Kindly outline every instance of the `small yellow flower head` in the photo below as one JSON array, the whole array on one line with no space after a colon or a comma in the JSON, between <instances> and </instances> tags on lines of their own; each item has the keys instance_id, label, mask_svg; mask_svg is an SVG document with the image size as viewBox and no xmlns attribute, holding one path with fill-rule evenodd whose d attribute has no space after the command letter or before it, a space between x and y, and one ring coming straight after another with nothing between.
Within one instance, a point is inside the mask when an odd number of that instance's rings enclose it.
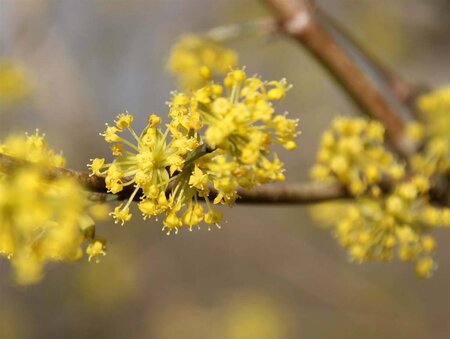
<instances>
[{"instance_id":1,"label":"small yellow flower head","mask_svg":"<svg viewBox=\"0 0 450 339\"><path fill-rule=\"evenodd\" d=\"M124 149L123 145L119 144L113 144L111 148L113 156L119 156L123 155Z\"/></svg>"},{"instance_id":2,"label":"small yellow flower head","mask_svg":"<svg viewBox=\"0 0 450 339\"><path fill-rule=\"evenodd\" d=\"M26 99L31 93L32 87L29 74L25 68L13 60L4 58L0 60L0 111L4 108L18 103Z\"/></svg>"},{"instance_id":3,"label":"small yellow flower head","mask_svg":"<svg viewBox=\"0 0 450 339\"><path fill-rule=\"evenodd\" d=\"M441 175L445 176L450 170L450 132L448 135L431 137L427 142L422 150L412 156L411 161L412 168L416 173L420 173L429 177L432 177L437 175Z\"/></svg>"},{"instance_id":4,"label":"small yellow flower head","mask_svg":"<svg viewBox=\"0 0 450 339\"><path fill-rule=\"evenodd\" d=\"M159 214L160 210L156 202L150 199L145 199L140 202L138 206L140 211L141 211L145 219L150 216L155 216Z\"/></svg>"},{"instance_id":5,"label":"small yellow flower head","mask_svg":"<svg viewBox=\"0 0 450 339\"><path fill-rule=\"evenodd\" d=\"M122 130L119 129L119 128L112 126L105 125L107 126L107 127L104 133L99 135L105 136L104 137L106 142L111 143L116 142L120 142L121 140L120 136L117 133Z\"/></svg>"},{"instance_id":6,"label":"small yellow flower head","mask_svg":"<svg viewBox=\"0 0 450 339\"><path fill-rule=\"evenodd\" d=\"M210 37L205 37L194 35L186 35L180 39L178 43L173 46L168 63L168 69L178 77L179 83L183 88L190 90L194 90L203 86L215 75L221 75L227 72L231 68L236 66L238 58L235 52L222 46L219 42Z\"/></svg>"},{"instance_id":7,"label":"small yellow flower head","mask_svg":"<svg viewBox=\"0 0 450 339\"><path fill-rule=\"evenodd\" d=\"M120 131L130 127L133 121L133 116L127 112L125 113L119 114L116 121L115 120L116 126Z\"/></svg>"},{"instance_id":8,"label":"small yellow flower head","mask_svg":"<svg viewBox=\"0 0 450 339\"><path fill-rule=\"evenodd\" d=\"M94 215L87 202L85 193L76 181L70 178L48 178L48 167L63 164L64 160L61 156L54 153L48 146L43 136L35 135L13 136L8 137L0 147L3 153L26 160L34 164L25 162L13 170L0 174L0 254L10 259L13 268L16 281L20 284L29 284L39 281L43 274L44 267L48 261L75 260L82 256L81 244L86 239L90 239L94 233L94 222L88 213Z\"/></svg>"},{"instance_id":9,"label":"small yellow flower head","mask_svg":"<svg viewBox=\"0 0 450 339\"><path fill-rule=\"evenodd\" d=\"M167 235L171 235L169 234L174 230L176 235L178 232L178 228L182 226L182 220L177 216L175 212L170 212L166 217L163 222L164 226L162 230L167 229Z\"/></svg>"},{"instance_id":10,"label":"small yellow flower head","mask_svg":"<svg viewBox=\"0 0 450 339\"><path fill-rule=\"evenodd\" d=\"M190 177L189 181L189 185L191 185L191 187L194 187L200 191L202 191L208 188L208 175L203 172L199 167L195 166L193 173Z\"/></svg>"},{"instance_id":11,"label":"small yellow flower head","mask_svg":"<svg viewBox=\"0 0 450 339\"><path fill-rule=\"evenodd\" d=\"M92 159L92 164L88 165L91 169L93 174L96 175L100 175L105 174L100 170L103 168L105 161L105 159L103 158L94 158L96 159Z\"/></svg>"},{"instance_id":12,"label":"small yellow flower head","mask_svg":"<svg viewBox=\"0 0 450 339\"><path fill-rule=\"evenodd\" d=\"M288 85L286 79L284 79L284 78L279 81L272 81L268 84L274 87L270 89L269 90L267 94L269 100L279 100L285 97L287 91L291 89L293 85Z\"/></svg>"},{"instance_id":13,"label":"small yellow flower head","mask_svg":"<svg viewBox=\"0 0 450 339\"><path fill-rule=\"evenodd\" d=\"M371 191L379 191L379 185L384 176L395 179L401 179L404 175L404 165L397 162L394 156L384 147L383 128L379 122L350 118L338 118L333 121L331 128L323 134L320 147L317 156L317 162L310 174L315 180L338 180L348 188L353 194L358 195Z\"/></svg>"},{"instance_id":14,"label":"small yellow flower head","mask_svg":"<svg viewBox=\"0 0 450 339\"><path fill-rule=\"evenodd\" d=\"M231 88L236 85L240 85L246 80L247 76L244 70L238 69L228 72L226 77L225 78L224 83L225 87L230 88Z\"/></svg>"},{"instance_id":15,"label":"small yellow flower head","mask_svg":"<svg viewBox=\"0 0 450 339\"><path fill-rule=\"evenodd\" d=\"M215 225L219 228L219 224L223 217L222 213L220 211L216 210L210 210L209 212L205 214L205 222L209 224Z\"/></svg>"},{"instance_id":16,"label":"small yellow flower head","mask_svg":"<svg viewBox=\"0 0 450 339\"><path fill-rule=\"evenodd\" d=\"M182 222L189 227L190 230L192 230L192 226L197 225L202 221L204 217L204 213L202 205L198 204L191 204L183 215L182 218Z\"/></svg>"},{"instance_id":17,"label":"small yellow flower head","mask_svg":"<svg viewBox=\"0 0 450 339\"><path fill-rule=\"evenodd\" d=\"M433 252L436 247L436 242L432 236L428 235L424 235L421 239L421 243L423 251L427 253Z\"/></svg>"},{"instance_id":18,"label":"small yellow flower head","mask_svg":"<svg viewBox=\"0 0 450 339\"><path fill-rule=\"evenodd\" d=\"M421 123L415 122L408 124L407 128L406 133L408 137L415 141L420 141L424 138L425 134L424 126Z\"/></svg>"},{"instance_id":19,"label":"small yellow flower head","mask_svg":"<svg viewBox=\"0 0 450 339\"><path fill-rule=\"evenodd\" d=\"M419 260L416 264L416 273L418 277L423 278L429 278L437 267L437 266L431 257L424 257Z\"/></svg>"},{"instance_id":20,"label":"small yellow flower head","mask_svg":"<svg viewBox=\"0 0 450 339\"><path fill-rule=\"evenodd\" d=\"M122 208L122 205L118 205L111 214L115 220L115 223L121 223L121 225L124 225L125 222L131 220L132 215L129 211L129 207L126 207L128 206Z\"/></svg>"},{"instance_id":21,"label":"small yellow flower head","mask_svg":"<svg viewBox=\"0 0 450 339\"><path fill-rule=\"evenodd\" d=\"M37 129L35 134L28 135L30 134L21 135L15 134L8 136L0 146L0 152L4 154L25 160L30 162L37 163L42 166L57 167L62 167L65 163L65 159L61 155L54 152L48 145L45 139L45 134L40 135Z\"/></svg>"},{"instance_id":22,"label":"small yellow flower head","mask_svg":"<svg viewBox=\"0 0 450 339\"><path fill-rule=\"evenodd\" d=\"M148 126L151 128L153 128L161 123L161 121L162 121L160 117L153 113L153 114L150 115L148 119Z\"/></svg>"},{"instance_id":23,"label":"small yellow flower head","mask_svg":"<svg viewBox=\"0 0 450 339\"><path fill-rule=\"evenodd\" d=\"M428 136L445 137L449 138L450 130L450 119L448 118L450 113L450 86L447 85L428 94L421 96L418 101L418 106L422 113L425 120L425 130Z\"/></svg>"},{"instance_id":24,"label":"small yellow flower head","mask_svg":"<svg viewBox=\"0 0 450 339\"><path fill-rule=\"evenodd\" d=\"M95 262L99 262L101 256L105 256L106 254L106 248L105 241L103 240L97 239L93 239L89 244L86 249L86 253L89 257L89 261L94 258Z\"/></svg>"}]
</instances>

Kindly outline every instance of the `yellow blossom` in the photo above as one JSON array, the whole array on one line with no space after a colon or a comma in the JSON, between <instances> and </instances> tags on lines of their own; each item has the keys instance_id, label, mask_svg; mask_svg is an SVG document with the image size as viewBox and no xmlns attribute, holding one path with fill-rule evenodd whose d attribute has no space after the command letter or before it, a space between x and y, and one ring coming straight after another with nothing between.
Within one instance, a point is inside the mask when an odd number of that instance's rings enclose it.
<instances>
[{"instance_id":1,"label":"yellow blossom","mask_svg":"<svg viewBox=\"0 0 450 339\"><path fill-rule=\"evenodd\" d=\"M85 239L91 239L94 234L94 222L89 214L98 216L98 213L92 213L85 194L77 182L69 177L55 178L49 177L47 173L49 166L61 166L65 161L63 157L50 149L43 137L37 133L32 135L13 135L7 138L0 146L2 153L26 160L17 167L0 176L0 254L10 259L13 268L16 281L21 284L35 283L41 279L44 267L48 261L74 260L79 259L82 255L81 245Z\"/></svg>"},{"instance_id":2,"label":"yellow blossom","mask_svg":"<svg viewBox=\"0 0 450 339\"><path fill-rule=\"evenodd\" d=\"M86 253L89 257L89 262L93 257L97 263L99 261L99 257L107 255L106 254L106 249L104 241L97 239L93 239L87 247L86 249Z\"/></svg>"},{"instance_id":3,"label":"yellow blossom","mask_svg":"<svg viewBox=\"0 0 450 339\"><path fill-rule=\"evenodd\" d=\"M189 89L197 89L204 85L210 80L212 76L224 74L231 68L236 66L238 57L235 52L222 46L219 42L210 37L204 37L196 35L187 35L182 37L178 43L172 49L168 64L168 69L178 77L179 83L183 88Z\"/></svg>"},{"instance_id":4,"label":"yellow blossom","mask_svg":"<svg viewBox=\"0 0 450 339\"><path fill-rule=\"evenodd\" d=\"M123 224L132 218L128 207L139 193L141 200L138 206L144 218L164 216L163 222L166 233L177 232L182 225L191 228L203 221L209 224L219 224L223 214L213 209L212 204L233 204L238 197L237 191L240 186L250 190L254 186L285 179L283 164L272 150L273 144L280 144L289 149L295 148L295 137L299 134L297 130L297 120L288 118L286 114L276 114L272 101L280 99L290 87L285 80L266 82L257 77L248 77L243 68L229 71L222 85L212 82L189 93L173 92L169 107L170 122L164 127L160 126L161 119L153 113L149 116L147 124L140 133L132 129L133 118L128 112L118 115L115 126L108 126L102 135L107 143L115 143L112 152L115 157L111 163L107 163L101 158L93 159L89 166L93 174L104 175L107 188L110 193L116 194L131 187L131 194L127 202L116 207L112 214L115 221ZM283 91L283 95L268 97L271 88ZM270 107L270 114L260 114L263 106ZM207 208L201 209L198 200L205 200ZM214 199L210 202L211 186L216 192Z\"/></svg>"},{"instance_id":5,"label":"yellow blossom","mask_svg":"<svg viewBox=\"0 0 450 339\"><path fill-rule=\"evenodd\" d=\"M16 104L25 99L30 95L32 87L30 79L30 76L25 68L12 59L0 58L0 109Z\"/></svg>"},{"instance_id":6,"label":"yellow blossom","mask_svg":"<svg viewBox=\"0 0 450 339\"><path fill-rule=\"evenodd\" d=\"M383 145L383 137L384 129L380 123L361 119L346 118L342 117L333 121L330 129L323 134L320 147L317 156L317 163L313 168L311 174L315 180L338 180L348 188L353 194L358 195L368 192L378 191L380 183L384 177L391 177L397 180L404 176L404 165L398 162L392 154Z\"/></svg>"},{"instance_id":7,"label":"yellow blossom","mask_svg":"<svg viewBox=\"0 0 450 339\"><path fill-rule=\"evenodd\" d=\"M425 121L426 131L427 134L432 136L449 137L450 125L449 113L450 111L450 86L448 85L422 96L418 100L418 106L422 114Z\"/></svg>"},{"instance_id":8,"label":"yellow blossom","mask_svg":"<svg viewBox=\"0 0 450 339\"><path fill-rule=\"evenodd\" d=\"M436 265L431 257L424 257L417 262L416 267L416 274L421 278L429 278L433 272L436 268Z\"/></svg>"},{"instance_id":9,"label":"yellow blossom","mask_svg":"<svg viewBox=\"0 0 450 339\"><path fill-rule=\"evenodd\" d=\"M116 223L121 223L121 225L124 225L125 222L131 220L132 215L131 214L129 211L129 207L122 207L122 205L118 205L111 214L114 218Z\"/></svg>"},{"instance_id":10,"label":"yellow blossom","mask_svg":"<svg viewBox=\"0 0 450 339\"><path fill-rule=\"evenodd\" d=\"M132 122L133 122L133 116L127 112L118 115L116 123L116 127L120 130L124 130L126 128L130 127Z\"/></svg>"}]
</instances>

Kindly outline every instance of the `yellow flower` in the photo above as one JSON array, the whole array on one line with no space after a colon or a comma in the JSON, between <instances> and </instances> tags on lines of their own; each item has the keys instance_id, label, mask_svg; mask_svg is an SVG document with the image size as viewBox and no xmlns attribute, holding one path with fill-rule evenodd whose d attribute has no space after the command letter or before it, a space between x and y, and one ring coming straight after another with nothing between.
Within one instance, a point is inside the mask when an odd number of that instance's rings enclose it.
<instances>
[{"instance_id":1,"label":"yellow flower","mask_svg":"<svg viewBox=\"0 0 450 339\"><path fill-rule=\"evenodd\" d=\"M317 154L317 161L311 172L311 176L316 180L337 180L347 187L352 194L359 195L368 192L379 192L379 185L384 177L391 177L398 180L404 176L404 165L398 162L395 158L385 147L383 143L384 128L380 123L357 118L347 118L341 117L333 121L330 129L323 134L320 147Z\"/></svg>"},{"instance_id":2,"label":"yellow flower","mask_svg":"<svg viewBox=\"0 0 450 339\"><path fill-rule=\"evenodd\" d=\"M118 205L111 214L115 220L115 223L121 223L121 225L124 225L125 222L131 220L132 215L129 211L129 207L128 206L122 207L122 205Z\"/></svg>"},{"instance_id":3,"label":"yellow flower","mask_svg":"<svg viewBox=\"0 0 450 339\"><path fill-rule=\"evenodd\" d=\"M169 70L178 77L179 84L184 88L191 90L199 88L206 84L210 80L212 76L224 74L231 68L236 66L238 57L235 52L222 46L219 42L210 37L205 37L194 35L187 35L182 37L178 43L172 49L167 66Z\"/></svg>"},{"instance_id":4,"label":"yellow flower","mask_svg":"<svg viewBox=\"0 0 450 339\"><path fill-rule=\"evenodd\" d=\"M197 225L203 220L204 217L203 206L197 203L194 203L189 206L184 214L183 213L182 219L183 223L188 226L190 230L192 230L192 226Z\"/></svg>"},{"instance_id":5,"label":"yellow flower","mask_svg":"<svg viewBox=\"0 0 450 339\"><path fill-rule=\"evenodd\" d=\"M133 121L133 116L127 112L125 113L119 114L117 118L116 125L117 128L122 131L123 130L130 127Z\"/></svg>"},{"instance_id":6,"label":"yellow flower","mask_svg":"<svg viewBox=\"0 0 450 339\"><path fill-rule=\"evenodd\" d=\"M207 189L208 181L208 176L197 166L195 166L192 174L190 177L189 181L189 185L196 188L200 191Z\"/></svg>"},{"instance_id":7,"label":"yellow flower","mask_svg":"<svg viewBox=\"0 0 450 339\"><path fill-rule=\"evenodd\" d=\"M24 67L13 60L12 59L0 58L0 109L20 102L28 97L31 93L31 89L32 87L29 74Z\"/></svg>"},{"instance_id":8,"label":"yellow flower","mask_svg":"<svg viewBox=\"0 0 450 339\"><path fill-rule=\"evenodd\" d=\"M106 254L106 248L104 240L94 239L89 243L86 250L86 254L89 256L89 260L90 262L93 257L97 263L99 261L99 257L107 255Z\"/></svg>"},{"instance_id":9,"label":"yellow flower","mask_svg":"<svg viewBox=\"0 0 450 339\"><path fill-rule=\"evenodd\" d=\"M424 257L417 262L416 267L416 274L421 278L429 278L433 272L436 268L436 265L431 257Z\"/></svg>"},{"instance_id":10,"label":"yellow flower","mask_svg":"<svg viewBox=\"0 0 450 339\"><path fill-rule=\"evenodd\" d=\"M450 130L450 121L449 117L450 111L450 87L448 85L422 96L418 100L418 106L421 111L425 121L424 123L426 128L424 129L428 137L429 136L446 137L448 141Z\"/></svg>"},{"instance_id":11,"label":"yellow flower","mask_svg":"<svg viewBox=\"0 0 450 339\"><path fill-rule=\"evenodd\" d=\"M282 79L279 81L272 81L268 83L274 87L270 89L269 90L267 94L269 100L279 100L285 97L287 91L291 88L292 88L292 85L288 85L286 79Z\"/></svg>"},{"instance_id":12,"label":"yellow flower","mask_svg":"<svg viewBox=\"0 0 450 339\"><path fill-rule=\"evenodd\" d=\"M210 210L209 212L205 214L205 222L209 224L215 224L217 227L219 223L222 220L223 216L221 212L217 210Z\"/></svg>"},{"instance_id":13,"label":"yellow flower","mask_svg":"<svg viewBox=\"0 0 450 339\"><path fill-rule=\"evenodd\" d=\"M92 159L92 164L90 165L89 166L94 174L97 175L102 175L101 169L103 168L105 161L105 159L103 158L94 158L96 159Z\"/></svg>"},{"instance_id":14,"label":"yellow flower","mask_svg":"<svg viewBox=\"0 0 450 339\"><path fill-rule=\"evenodd\" d=\"M240 186L247 189L272 181L285 180L283 164L271 148L273 144L280 144L289 149L295 148L295 137L299 134L297 130L297 120L287 118L286 114L276 114L272 101L281 99L290 87L285 80L266 82L257 77L248 77L243 69L229 71L222 85L211 82L207 85L190 93L172 93L172 100L168 103L170 120L164 131L160 126L161 120L156 114L151 114L143 131L138 133L132 127L133 118L129 113L119 114L115 126L108 126L103 134L106 142L114 143L113 151L114 159L111 163L105 163L103 158L94 158L89 166L93 174L104 175L107 188L113 194L119 193L126 187L133 187L132 193L127 202L116 207L112 215L115 220L123 224L132 218L128 207L139 193L141 200L138 206L144 218L166 216L163 220L164 228L169 234L183 226L193 227L203 221L209 224L218 224L222 218L221 213L212 208L212 204L233 204L238 197L237 191ZM271 94L271 100L267 94L274 89L284 92L280 95ZM198 200L205 200L207 207L205 211L198 205ZM214 201L210 202L211 187L215 189ZM264 107L270 107L269 113L260 113ZM126 132L130 137L123 137Z\"/></svg>"},{"instance_id":15,"label":"yellow flower","mask_svg":"<svg viewBox=\"0 0 450 339\"><path fill-rule=\"evenodd\" d=\"M167 235L170 235L171 231L175 229L175 233L178 233L178 228L182 226L182 220L177 216L175 212L170 212L163 221L164 225L163 229L167 229Z\"/></svg>"},{"instance_id":16,"label":"yellow flower","mask_svg":"<svg viewBox=\"0 0 450 339\"><path fill-rule=\"evenodd\" d=\"M36 130L35 134L28 135L28 134L23 135L13 134L8 136L0 146L0 152L4 154L25 160L30 162L37 163L42 166L55 167L61 167L65 165L65 159L61 155L56 153L50 148L45 140L45 134L40 135L38 130Z\"/></svg>"},{"instance_id":17,"label":"yellow flower","mask_svg":"<svg viewBox=\"0 0 450 339\"><path fill-rule=\"evenodd\" d=\"M50 261L73 260L79 259L83 252L81 248L82 242L93 237L95 232L94 222L88 213L98 215L90 210L85 193L75 180L67 177L61 178L50 178L47 173L49 166L59 166L64 163L64 159L49 148L43 137L37 133L33 135L14 135L7 138L4 143L0 145L2 152L14 157L21 158L33 163L24 162L9 172L0 174L0 254L10 259L13 268L16 281L21 284L30 284L38 281L42 278L44 265Z\"/></svg>"}]
</instances>

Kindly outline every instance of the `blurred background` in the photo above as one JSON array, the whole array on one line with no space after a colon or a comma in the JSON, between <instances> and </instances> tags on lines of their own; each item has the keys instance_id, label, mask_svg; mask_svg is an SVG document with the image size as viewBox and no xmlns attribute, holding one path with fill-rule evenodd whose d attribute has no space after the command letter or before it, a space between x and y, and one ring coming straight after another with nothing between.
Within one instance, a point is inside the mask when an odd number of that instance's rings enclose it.
<instances>
[{"instance_id":1,"label":"blurred background","mask_svg":"<svg viewBox=\"0 0 450 339\"><path fill-rule=\"evenodd\" d=\"M186 232L168 238L157 222L135 220L123 228L111 222L99 225L99 232L108 238L108 255L98 264L81 261L71 264L50 265L41 284L25 288L15 286L9 277L9 266L7 260L0 259L0 338L217 338L444 338L450 337L450 245L450 232L444 231L437 235L439 268L431 280L416 280L412 265L393 262L388 264L370 263L359 265L349 262L344 250L335 242L331 234L313 221L307 207L290 206L282 207L238 205L224 211L226 221L221 230ZM31 94L27 100L0 111L0 140L11 132L32 132L37 128L46 133L50 144L56 150L63 150L70 168L83 169L90 158L110 154L107 145L98 134L120 111L129 110L141 124L152 111L165 117L170 91L175 89L175 81L164 68L172 45L184 32L201 32L219 25L247 21L268 15L266 8L257 0L0 0L0 57L12 58L23 66L30 80ZM391 1L363 0L318 0L319 4L348 28L368 49L410 81L437 87L449 82L450 56L450 6L448 1L395 0ZM240 54L241 65L267 79L286 77L294 86L280 108L299 118L302 132L295 156L285 157L288 181L306 180L318 145L318 136L334 115L356 115L356 110L342 92L308 54L292 41L278 36L270 38L246 37L228 44Z\"/></svg>"}]
</instances>

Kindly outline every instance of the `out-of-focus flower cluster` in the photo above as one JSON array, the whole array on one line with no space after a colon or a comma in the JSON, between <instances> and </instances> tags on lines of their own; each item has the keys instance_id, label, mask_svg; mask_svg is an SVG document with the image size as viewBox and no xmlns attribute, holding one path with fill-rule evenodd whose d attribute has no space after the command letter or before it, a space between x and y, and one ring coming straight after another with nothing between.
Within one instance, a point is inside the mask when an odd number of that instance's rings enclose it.
<instances>
[{"instance_id":1,"label":"out-of-focus flower cluster","mask_svg":"<svg viewBox=\"0 0 450 339\"><path fill-rule=\"evenodd\" d=\"M29 96L31 92L31 84L29 75L24 67L11 59L4 58L0 60L0 113L3 108L8 107L23 100Z\"/></svg>"},{"instance_id":2,"label":"out-of-focus flower cluster","mask_svg":"<svg viewBox=\"0 0 450 339\"><path fill-rule=\"evenodd\" d=\"M450 109L450 85L447 85L419 98L418 103L418 107L420 110L426 129L426 134L436 136L447 136L449 139L450 123L449 115Z\"/></svg>"},{"instance_id":3,"label":"out-of-focus flower cluster","mask_svg":"<svg viewBox=\"0 0 450 339\"><path fill-rule=\"evenodd\" d=\"M312 178L319 180L338 180L346 186L353 195L359 195L369 192L379 196L380 190L379 184L388 176L396 180L401 179L405 173L404 168L384 146L384 128L381 123L374 121L368 121L361 118L342 118L334 119L329 129L322 135L320 147L317 156L317 162L311 171Z\"/></svg>"},{"instance_id":4,"label":"out-of-focus flower cluster","mask_svg":"<svg viewBox=\"0 0 450 339\"><path fill-rule=\"evenodd\" d=\"M242 70L229 71L222 85L213 82L191 93L174 92L169 103L169 115L171 119L164 130L161 126L161 119L154 114L149 117L147 127L138 135L132 127L133 116L127 112L118 116L114 126L108 126L103 135L106 141L112 144L112 153L116 158L109 164L102 158L93 159L91 166L93 174L106 176L106 183L110 193L119 193L127 186L135 186L129 200L115 209L113 217L122 223L131 219L130 208L131 201L140 195L139 208L145 218L164 214L164 228L169 233L183 226L191 227L203 221L210 225L219 224L223 214L213 208L214 204L232 205L238 197L237 190L240 186L247 189L272 181L284 181L283 165L276 155L272 154L271 146L276 143L281 144L290 151L297 146L294 140L297 135L297 120L290 119L284 114L276 114L272 103L283 98L290 87L285 80L266 82L256 76L250 77ZM129 132L132 142L122 136L124 132ZM199 203L200 198L206 200L206 208Z\"/></svg>"},{"instance_id":5,"label":"out-of-focus flower cluster","mask_svg":"<svg viewBox=\"0 0 450 339\"><path fill-rule=\"evenodd\" d=\"M429 182L424 176L416 176L408 180L395 186L394 192L385 196L376 197L370 196L363 196L359 198L348 208L346 216L336 223L335 233L340 244L348 249L351 258L358 262L370 260L391 260L396 252L399 259L406 261L414 261L416 265L416 272L421 278L430 276L435 267L432 257L436 244L430 233L434 228L442 226L450 226L450 209L438 208L431 205L428 199Z\"/></svg>"},{"instance_id":6,"label":"out-of-focus flower cluster","mask_svg":"<svg viewBox=\"0 0 450 339\"><path fill-rule=\"evenodd\" d=\"M6 172L0 172L0 254L10 259L15 275L16 281L21 284L27 284L37 282L42 277L44 265L50 261L75 260L81 257L83 252L81 246L84 240L89 241L86 251L90 258L105 255L104 241L94 236L94 221L88 213L86 196L77 182L69 177L55 178L49 177L48 168L55 166L63 166L65 161L63 157L49 148L43 136L36 133L32 135L13 135L7 138L0 146L0 153L22 159L23 163ZM97 206L90 206L90 215L101 217L102 208Z\"/></svg>"},{"instance_id":7,"label":"out-of-focus flower cluster","mask_svg":"<svg viewBox=\"0 0 450 339\"><path fill-rule=\"evenodd\" d=\"M450 85L423 96L418 101L418 106L423 117L423 121L411 125L408 132L411 137L425 144L422 151L415 154L411 160L411 164L415 171L420 171L435 180L438 176L446 176L450 171Z\"/></svg>"},{"instance_id":8,"label":"out-of-focus flower cluster","mask_svg":"<svg viewBox=\"0 0 450 339\"><path fill-rule=\"evenodd\" d=\"M323 134L316 165L312 168L311 175L317 181L334 180L344 185L355 198L354 202L333 203L334 208L345 215L341 218L334 218L334 232L340 244L347 249L351 259L360 262L371 260L391 260L397 252L397 257L402 260L415 262L416 272L419 277L429 277L436 267L432 257L436 244L431 232L435 227L450 227L450 208L433 205L430 199L430 188L435 185L438 178L449 174L449 143L450 129L445 132L439 127L429 129L424 125L415 123L409 126L408 135L417 141L425 142L424 136L428 138L422 150L411 156L408 167L394 156L384 145L384 127L377 122L348 118L338 118L332 124L329 130ZM420 99L419 103L422 109L427 111L429 118L433 117L432 111L436 109L436 116L440 119L446 109L447 119L450 115L448 92L438 91ZM386 185L391 189L386 191Z\"/></svg>"},{"instance_id":9,"label":"out-of-focus flower cluster","mask_svg":"<svg viewBox=\"0 0 450 339\"><path fill-rule=\"evenodd\" d=\"M210 79L215 75L222 75L229 71L237 65L238 57L234 51L225 47L218 41L210 37L190 34L182 37L173 47L167 64L168 68L178 79L179 85L183 88L190 90L197 89L207 84Z\"/></svg>"}]
</instances>

